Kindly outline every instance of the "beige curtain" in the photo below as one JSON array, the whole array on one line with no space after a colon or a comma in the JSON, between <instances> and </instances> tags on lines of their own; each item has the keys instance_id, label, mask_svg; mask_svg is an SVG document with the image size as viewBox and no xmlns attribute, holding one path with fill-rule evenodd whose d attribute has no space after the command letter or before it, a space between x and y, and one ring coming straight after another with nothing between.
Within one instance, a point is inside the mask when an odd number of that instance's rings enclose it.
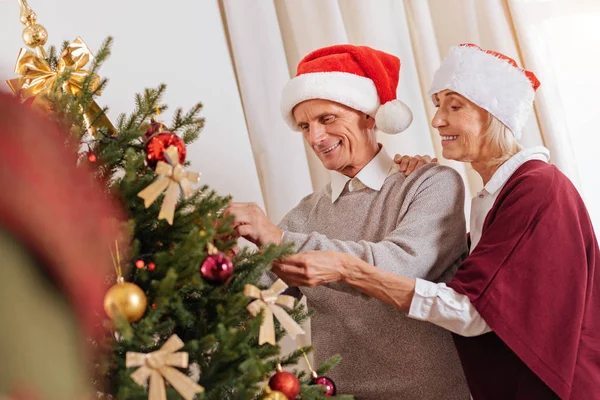
<instances>
[{"instance_id":1,"label":"beige curtain","mask_svg":"<svg viewBox=\"0 0 600 400\"><path fill-rule=\"evenodd\" d=\"M281 117L279 109L281 87L289 80L288 63L286 59L275 8L272 2L264 1L252 2L241 0L225 0L223 4L232 52L235 63L238 83L245 113L248 130L261 186L266 212L273 221L278 222L304 196L312 191L312 186L302 136L298 133L290 130Z\"/></svg>"},{"instance_id":2,"label":"beige curtain","mask_svg":"<svg viewBox=\"0 0 600 400\"><path fill-rule=\"evenodd\" d=\"M329 183L329 175L309 148L298 149L300 139L284 126L279 116L279 98L284 82L295 74L295 67L304 55L317 48L340 43L367 45L398 55L402 63L398 96L412 108L415 120L408 130L399 135L392 136L379 134L379 139L391 153L406 154L426 154L438 156L441 162L456 169L462 175L468 194L465 203L465 215L469 217L470 198L482 187L480 178L469 165L443 159L437 132L429 125L435 110L426 94L434 72L451 45L464 42L472 42L504 52L522 63L507 4L500 0L301 0L276 0L272 2L249 2L242 0L223 0L234 61L264 198L269 215L276 221L304 195ZM543 143L536 119L532 118L525 129L523 140L525 147ZM306 172L311 179L309 189ZM287 67L288 75L281 73Z\"/></svg>"},{"instance_id":3,"label":"beige curtain","mask_svg":"<svg viewBox=\"0 0 600 400\"><path fill-rule=\"evenodd\" d=\"M301 149L301 139L285 127L279 117L279 97L283 83L295 74L295 67L304 55L319 47L342 43L373 46L401 57L402 65L398 97L408 104L414 112L414 122L406 132L396 136L380 135L379 139L392 153L436 155L441 162L454 168L461 174L467 188L465 211L469 216L469 198L482 188L481 180L469 165L445 160L441 156L441 147L437 132L429 125L435 111L426 93L434 73L451 45L468 42L505 53L527 68L534 70L543 82L536 99L536 111L526 125L521 142L526 147L545 145L551 149L553 162L567 174L589 202L599 203L597 184L589 175L589 154L591 136L584 134L585 124L570 122L567 108L581 104L564 93L580 68L558 68L558 64L545 62L552 57L560 59L560 54L568 54L584 63L591 56L588 50L597 47L599 1L593 0L282 0L254 2L239 0L223 0L235 67L267 211L275 221L304 195L325 185L329 180L329 175L309 148ZM600 211L592 210L596 221ZM565 39L557 43L555 36ZM598 64L587 62L588 68Z\"/></svg>"}]
</instances>

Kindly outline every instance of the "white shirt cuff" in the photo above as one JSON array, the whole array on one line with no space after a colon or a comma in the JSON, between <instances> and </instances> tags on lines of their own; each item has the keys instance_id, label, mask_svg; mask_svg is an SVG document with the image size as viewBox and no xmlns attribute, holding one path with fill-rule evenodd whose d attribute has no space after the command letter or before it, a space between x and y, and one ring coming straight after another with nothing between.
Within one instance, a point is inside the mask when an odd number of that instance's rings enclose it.
<instances>
[{"instance_id":1,"label":"white shirt cuff","mask_svg":"<svg viewBox=\"0 0 600 400\"><path fill-rule=\"evenodd\" d=\"M415 292L410 307L408 317L430 322L463 336L478 336L491 331L491 329L483 319L472 304L467 296L457 293L452 288L447 287L445 283L435 283L420 279L416 279Z\"/></svg>"}]
</instances>

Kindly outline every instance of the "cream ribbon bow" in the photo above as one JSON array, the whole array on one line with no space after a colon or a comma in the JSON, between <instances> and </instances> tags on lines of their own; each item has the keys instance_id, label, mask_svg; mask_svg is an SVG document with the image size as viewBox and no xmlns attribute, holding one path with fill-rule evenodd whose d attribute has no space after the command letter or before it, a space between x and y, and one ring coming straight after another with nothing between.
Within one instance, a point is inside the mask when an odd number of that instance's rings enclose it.
<instances>
[{"instance_id":1,"label":"cream ribbon bow","mask_svg":"<svg viewBox=\"0 0 600 400\"><path fill-rule=\"evenodd\" d=\"M294 297L280 294L288 288L288 285L279 278L270 288L262 291L253 285L245 284L244 293L247 297L257 299L247 306L247 310L255 317L264 309L264 318L261 325L259 335L259 346L265 343L276 344L274 322L274 315L291 337L295 339L297 335L306 333L287 313L281 306L292 309L294 305Z\"/></svg>"},{"instance_id":2,"label":"cream ribbon bow","mask_svg":"<svg viewBox=\"0 0 600 400\"><path fill-rule=\"evenodd\" d=\"M159 350L147 354L143 353L131 352L126 352L126 368L140 367L130 375L133 381L142 386L149 378L149 400L166 400L165 380L186 400L192 400L196 393L204 392L204 388L173 367L188 368L188 353L182 352L175 352L184 346L183 341L176 335L172 335Z\"/></svg>"},{"instance_id":3,"label":"cream ribbon bow","mask_svg":"<svg viewBox=\"0 0 600 400\"><path fill-rule=\"evenodd\" d=\"M143 198L147 209L158 197L162 192L166 190L166 194L163 200L158 219L166 219L169 224L172 225L179 190L185 200L192 195L193 191L190 183L197 183L201 174L194 172L187 172L179 162L178 151L175 146L170 146L165 152L165 158L168 162L158 161L155 171L159 176L153 183L138 193L138 197Z\"/></svg>"}]
</instances>

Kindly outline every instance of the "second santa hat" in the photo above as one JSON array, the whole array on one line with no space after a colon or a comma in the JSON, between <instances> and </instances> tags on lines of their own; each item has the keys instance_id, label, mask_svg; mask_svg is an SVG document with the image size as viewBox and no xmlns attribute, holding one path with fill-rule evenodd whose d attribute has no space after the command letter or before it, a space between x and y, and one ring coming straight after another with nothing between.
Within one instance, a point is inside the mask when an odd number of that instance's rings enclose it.
<instances>
[{"instance_id":1,"label":"second santa hat","mask_svg":"<svg viewBox=\"0 0 600 400\"><path fill-rule=\"evenodd\" d=\"M396 56L364 46L336 45L319 49L308 54L298 65L297 76L288 82L284 88L282 98L282 115L292 129L299 130L292 112L296 105L306 100L321 99L333 101L363 112L375 118L376 127L385 133L392 134L400 133L409 127L412 121L412 112L408 106L395 97L400 73L400 60Z\"/></svg>"},{"instance_id":2,"label":"second santa hat","mask_svg":"<svg viewBox=\"0 0 600 400\"><path fill-rule=\"evenodd\" d=\"M520 68L512 58L492 50L485 50L474 44L465 43L451 48L449 53L440 67L435 73L429 93L436 104L434 95L446 89L457 92L494 116L510 129L516 139L520 139L523 127L532 111L535 93L541 84L533 72Z\"/></svg>"}]
</instances>

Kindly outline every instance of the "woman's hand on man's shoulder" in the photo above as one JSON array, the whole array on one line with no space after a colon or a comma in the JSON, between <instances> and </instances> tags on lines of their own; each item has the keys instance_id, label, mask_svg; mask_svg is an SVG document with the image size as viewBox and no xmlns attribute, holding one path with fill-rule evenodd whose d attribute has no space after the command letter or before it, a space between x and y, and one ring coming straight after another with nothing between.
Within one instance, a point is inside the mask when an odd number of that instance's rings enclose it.
<instances>
[{"instance_id":1,"label":"woman's hand on man's shoulder","mask_svg":"<svg viewBox=\"0 0 600 400\"><path fill-rule=\"evenodd\" d=\"M402 156L397 153L394 157L394 162L399 165L399 170L405 174L405 176L409 176L411 174L417 169L421 167L430 163L437 163L438 159L426 155L420 156L422 155L408 156L406 155Z\"/></svg>"}]
</instances>

